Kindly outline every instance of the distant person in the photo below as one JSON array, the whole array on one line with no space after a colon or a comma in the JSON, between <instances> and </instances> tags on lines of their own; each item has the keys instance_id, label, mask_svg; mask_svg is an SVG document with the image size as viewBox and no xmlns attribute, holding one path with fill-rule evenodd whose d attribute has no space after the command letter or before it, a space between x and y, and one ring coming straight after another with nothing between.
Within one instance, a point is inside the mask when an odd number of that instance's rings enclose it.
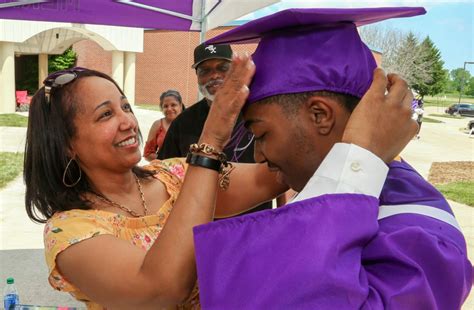
<instances>
[{"instance_id":1,"label":"distant person","mask_svg":"<svg viewBox=\"0 0 474 310\"><path fill-rule=\"evenodd\" d=\"M158 159L164 159L178 157L185 157L189 150L189 145L197 142L201 134L217 91L221 86L231 67L231 63L233 52L230 45L207 45L204 43L197 46L194 51L194 62L192 67L196 72L199 90L204 98L188 108L176 118L170 126L167 133L162 146L158 153ZM229 161L233 162L248 163L254 163L254 146L253 135L245 128L241 116L239 116L230 140L225 147L224 151ZM267 202L253 209L250 212L273 208L271 202Z\"/></svg>"},{"instance_id":2,"label":"distant person","mask_svg":"<svg viewBox=\"0 0 474 310\"><path fill-rule=\"evenodd\" d=\"M160 107L165 117L154 122L150 129L144 150L144 157L149 161L157 159L157 154L162 145L169 127L173 121L185 108L180 93L175 90L167 90L160 95Z\"/></svg>"},{"instance_id":3,"label":"distant person","mask_svg":"<svg viewBox=\"0 0 474 310\"><path fill-rule=\"evenodd\" d=\"M413 115L413 119L417 121L418 126L418 130L416 135L416 139L420 139L420 133L423 117L424 111L423 106L423 102L421 98L422 97L418 97L414 99L413 100L412 105Z\"/></svg>"}]
</instances>

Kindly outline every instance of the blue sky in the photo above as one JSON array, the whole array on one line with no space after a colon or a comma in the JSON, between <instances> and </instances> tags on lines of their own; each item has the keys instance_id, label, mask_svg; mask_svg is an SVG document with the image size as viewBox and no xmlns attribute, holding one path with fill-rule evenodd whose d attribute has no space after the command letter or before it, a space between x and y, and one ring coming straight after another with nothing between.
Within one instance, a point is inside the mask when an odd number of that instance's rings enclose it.
<instances>
[{"instance_id":1,"label":"blue sky","mask_svg":"<svg viewBox=\"0 0 474 310\"><path fill-rule=\"evenodd\" d=\"M320 1L310 0L303 1L289 0L283 0L278 3L243 17L242 20L248 20L264 16L287 8L295 7L328 7L339 8L362 7L405 6L423 6L427 11L426 15L409 18L401 18L380 22L380 25L393 29L399 29L405 32L412 31L421 40L429 36L441 53L442 58L445 63L444 68L450 70L457 68L463 67L465 61L474 62L474 24L473 20L474 16L474 0L408 0L404 1L388 0L361 0L357 1L347 0ZM467 64L466 67L474 76L474 64Z\"/></svg>"}]
</instances>

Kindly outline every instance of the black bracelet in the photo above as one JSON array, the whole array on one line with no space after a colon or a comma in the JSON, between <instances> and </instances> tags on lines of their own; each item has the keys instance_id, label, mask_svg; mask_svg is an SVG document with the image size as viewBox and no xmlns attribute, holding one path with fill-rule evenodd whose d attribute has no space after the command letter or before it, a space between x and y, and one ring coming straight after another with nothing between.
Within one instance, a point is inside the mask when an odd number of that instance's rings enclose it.
<instances>
[{"instance_id":1,"label":"black bracelet","mask_svg":"<svg viewBox=\"0 0 474 310\"><path fill-rule=\"evenodd\" d=\"M221 171L221 161L215 159L200 155L192 153L188 153L186 160L186 164L187 163L193 166L199 166L205 168L211 169L216 171L219 172Z\"/></svg>"}]
</instances>

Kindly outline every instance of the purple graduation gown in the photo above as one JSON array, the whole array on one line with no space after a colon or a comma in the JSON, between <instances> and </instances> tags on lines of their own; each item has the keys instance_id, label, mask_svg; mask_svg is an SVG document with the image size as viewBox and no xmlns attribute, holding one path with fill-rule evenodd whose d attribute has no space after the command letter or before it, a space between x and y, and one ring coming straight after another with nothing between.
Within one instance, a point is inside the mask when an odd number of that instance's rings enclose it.
<instances>
[{"instance_id":1,"label":"purple graduation gown","mask_svg":"<svg viewBox=\"0 0 474 310\"><path fill-rule=\"evenodd\" d=\"M472 264L468 261L465 239L458 229L442 221L423 215L405 213L377 220L379 205L418 204L452 212L444 197L405 162L392 162L379 200L373 197L359 194L337 194L325 195L293 203L275 210L268 210L240 217L228 219L195 227L194 232L198 278L202 309L434 309L459 309L469 293L472 283Z\"/></svg>"}]
</instances>

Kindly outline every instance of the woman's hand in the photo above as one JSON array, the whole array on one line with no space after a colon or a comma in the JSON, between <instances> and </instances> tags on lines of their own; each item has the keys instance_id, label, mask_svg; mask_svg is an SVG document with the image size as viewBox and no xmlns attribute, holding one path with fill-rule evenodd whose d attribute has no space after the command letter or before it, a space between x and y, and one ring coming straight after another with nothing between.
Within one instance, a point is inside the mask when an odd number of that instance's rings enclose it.
<instances>
[{"instance_id":1,"label":"woman's hand","mask_svg":"<svg viewBox=\"0 0 474 310\"><path fill-rule=\"evenodd\" d=\"M233 57L231 68L228 73L221 88L217 92L208 116L199 143L204 142L212 145L221 151L229 139L238 116L248 96L249 92L248 86L255 72L255 65L249 55L239 55Z\"/></svg>"}]
</instances>

